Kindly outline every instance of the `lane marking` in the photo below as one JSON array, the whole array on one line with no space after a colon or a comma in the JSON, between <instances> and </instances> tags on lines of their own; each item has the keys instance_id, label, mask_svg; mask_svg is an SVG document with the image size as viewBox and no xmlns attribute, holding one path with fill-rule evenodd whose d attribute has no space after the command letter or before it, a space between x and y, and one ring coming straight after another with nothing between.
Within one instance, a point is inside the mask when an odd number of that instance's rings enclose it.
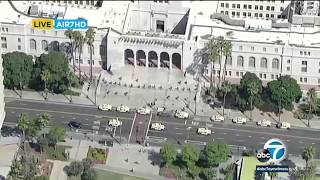
<instances>
[{"instance_id":1,"label":"lane marking","mask_svg":"<svg viewBox=\"0 0 320 180\"><path fill-rule=\"evenodd\" d=\"M129 144L132 133L132 132L134 125L137 115L137 114L136 112L132 123L132 124L128 138L128 142L127 143Z\"/></svg>"},{"instance_id":2,"label":"lane marking","mask_svg":"<svg viewBox=\"0 0 320 180\"><path fill-rule=\"evenodd\" d=\"M225 138L219 137L218 137L214 139L219 139L223 140Z\"/></svg>"},{"instance_id":3,"label":"lane marking","mask_svg":"<svg viewBox=\"0 0 320 180\"><path fill-rule=\"evenodd\" d=\"M307 137L301 136L288 135L280 134L283 131L279 131L279 135L278 133L264 132L255 131L249 130L236 129L220 127L212 127L212 129L217 129L230 131L235 132L235 131L238 132L250 133L257 134L267 135L274 136L288 137L292 138L303 139L311 140L320 141L320 139L318 138ZM175 125L184 126L184 124L171 122L163 122L166 124L170 124ZM191 124L190 126L196 126Z\"/></svg>"},{"instance_id":4,"label":"lane marking","mask_svg":"<svg viewBox=\"0 0 320 180\"><path fill-rule=\"evenodd\" d=\"M148 123L147 127L145 128L147 128L146 131L144 138L144 143L142 144L145 144L146 139L149 129L152 118L152 113L151 113Z\"/></svg>"},{"instance_id":5,"label":"lane marking","mask_svg":"<svg viewBox=\"0 0 320 180\"><path fill-rule=\"evenodd\" d=\"M36 109L24 108L8 107L6 108L9 109L13 109L24 110L40 112L58 113L64 114L75 115L88 116L97 118L95 117L98 115L90 114L77 113L65 112L61 111L45 110L40 110ZM131 118L118 116L103 116L105 115L99 117L106 118L113 118L118 117L119 119L126 120L132 120ZM35 114L38 116L39 116L39 114Z\"/></svg>"},{"instance_id":6,"label":"lane marking","mask_svg":"<svg viewBox=\"0 0 320 180\"><path fill-rule=\"evenodd\" d=\"M237 134L235 135L238 137L241 135Z\"/></svg>"},{"instance_id":7,"label":"lane marking","mask_svg":"<svg viewBox=\"0 0 320 180\"><path fill-rule=\"evenodd\" d=\"M248 138L252 138L252 136L248 136Z\"/></svg>"},{"instance_id":8,"label":"lane marking","mask_svg":"<svg viewBox=\"0 0 320 180\"><path fill-rule=\"evenodd\" d=\"M181 135L185 133L183 133L176 133L174 134Z\"/></svg>"}]
</instances>

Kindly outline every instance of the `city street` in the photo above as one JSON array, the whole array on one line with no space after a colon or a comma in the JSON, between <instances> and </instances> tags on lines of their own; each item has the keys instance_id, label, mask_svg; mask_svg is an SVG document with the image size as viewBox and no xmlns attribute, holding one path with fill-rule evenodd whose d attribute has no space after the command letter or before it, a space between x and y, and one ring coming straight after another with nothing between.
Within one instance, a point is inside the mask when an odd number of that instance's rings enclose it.
<instances>
[{"instance_id":1,"label":"city street","mask_svg":"<svg viewBox=\"0 0 320 180\"><path fill-rule=\"evenodd\" d=\"M88 133L92 133L93 121L100 121L99 134L106 134L105 130L109 119L118 118L123 122L121 130L121 136L125 139L130 139L130 143L134 143L138 140L142 140L146 133L148 135L147 142L158 144L170 141L170 142L191 143L202 145L208 142L222 142L235 146L244 146L248 149L260 149L266 141L271 138L278 138L284 141L288 145L288 154L300 154L306 145L313 144L320 153L320 131L313 130L295 129L288 130L278 129L274 127L258 127L254 125L240 125L228 123L198 121L191 119L175 119L172 115L168 114L159 117L154 114L152 116L148 115L138 115L133 112L127 113L121 113L114 111L107 112L98 110L95 106L89 106L69 104L47 102L23 100L13 100L6 103L6 116L5 123L16 123L19 115L22 113L27 113L31 116L34 117L42 113L47 113L51 115L53 119L53 124L66 126L69 121L76 121L81 122L83 126L81 131ZM154 122L160 122L164 124L166 128L164 131L160 131L148 130L148 125ZM206 136L197 135L196 131L198 127L207 127L214 132L212 135ZM120 127L116 131L116 136L120 136Z\"/></svg>"}]
</instances>

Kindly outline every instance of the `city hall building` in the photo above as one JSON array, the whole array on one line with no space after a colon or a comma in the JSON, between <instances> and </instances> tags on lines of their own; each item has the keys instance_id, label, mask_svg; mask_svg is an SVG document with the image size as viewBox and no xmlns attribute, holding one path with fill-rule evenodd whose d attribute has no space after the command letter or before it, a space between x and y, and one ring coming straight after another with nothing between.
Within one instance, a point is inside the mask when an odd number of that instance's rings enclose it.
<instances>
[{"instance_id":1,"label":"city hall building","mask_svg":"<svg viewBox=\"0 0 320 180\"><path fill-rule=\"evenodd\" d=\"M69 19L86 18L90 27L94 28L96 32L94 44L93 61L90 61L89 48L85 44L81 58L75 57L76 68L80 65L80 70L84 73L88 73L92 63L96 75L107 68L120 69L125 66L152 68L156 71L162 69L177 70L183 72L200 72L195 68L202 66L201 72L207 79L210 75L210 64L207 53L202 51L210 39L222 36L232 43L232 57L227 59L222 58L221 64L226 65L226 70L221 72L217 60L213 74L218 76L224 74L227 80L237 83L246 72L254 72L264 83L278 78L282 75L291 75L304 88L318 87L320 83L319 32L319 1L313 1L233 1L214 1L210 2L192 1L156 1L103 1L36 1L14 2L15 8L25 14L17 13L8 2L0 1L0 7L5 10L1 12L1 49L3 53L15 51L19 51L36 56L51 50L63 51L70 41L65 35L63 30L44 30L31 28L31 19L38 17L49 17ZM71 67L73 63L70 57L69 62Z\"/></svg>"}]
</instances>

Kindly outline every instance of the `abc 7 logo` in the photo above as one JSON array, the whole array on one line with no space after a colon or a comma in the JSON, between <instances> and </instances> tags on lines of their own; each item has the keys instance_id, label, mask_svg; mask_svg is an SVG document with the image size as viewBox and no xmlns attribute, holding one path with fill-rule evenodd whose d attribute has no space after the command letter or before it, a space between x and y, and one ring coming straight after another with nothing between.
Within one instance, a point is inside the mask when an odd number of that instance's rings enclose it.
<instances>
[{"instance_id":1,"label":"abc 7 logo","mask_svg":"<svg viewBox=\"0 0 320 180\"><path fill-rule=\"evenodd\" d=\"M270 152L268 152L270 151L266 149L262 149L258 151L256 157L257 155L257 159L261 162L268 162L270 160L271 156Z\"/></svg>"}]
</instances>

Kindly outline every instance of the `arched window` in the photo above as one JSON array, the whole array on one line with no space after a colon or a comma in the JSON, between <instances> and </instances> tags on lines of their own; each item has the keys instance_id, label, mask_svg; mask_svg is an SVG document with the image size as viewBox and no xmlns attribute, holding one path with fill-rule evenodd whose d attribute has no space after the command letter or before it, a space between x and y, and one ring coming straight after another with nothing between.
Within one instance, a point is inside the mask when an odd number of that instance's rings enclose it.
<instances>
[{"instance_id":1,"label":"arched window","mask_svg":"<svg viewBox=\"0 0 320 180\"><path fill-rule=\"evenodd\" d=\"M244 65L244 63L243 56L238 56L237 59L237 66L239 66L243 67Z\"/></svg>"},{"instance_id":2,"label":"arched window","mask_svg":"<svg viewBox=\"0 0 320 180\"><path fill-rule=\"evenodd\" d=\"M30 49L35 50L36 50L36 41L34 39L30 39Z\"/></svg>"},{"instance_id":3,"label":"arched window","mask_svg":"<svg viewBox=\"0 0 320 180\"><path fill-rule=\"evenodd\" d=\"M254 57L250 57L249 60L249 67L256 67L255 58Z\"/></svg>"},{"instance_id":4,"label":"arched window","mask_svg":"<svg viewBox=\"0 0 320 180\"><path fill-rule=\"evenodd\" d=\"M272 60L272 68L275 69L279 69L279 60L276 58Z\"/></svg>"},{"instance_id":5,"label":"arched window","mask_svg":"<svg viewBox=\"0 0 320 180\"><path fill-rule=\"evenodd\" d=\"M267 68L267 59L263 57L262 59L261 57L260 67L263 68Z\"/></svg>"},{"instance_id":6,"label":"arched window","mask_svg":"<svg viewBox=\"0 0 320 180\"><path fill-rule=\"evenodd\" d=\"M47 51L48 49L48 42L46 40L42 40L41 43L42 46L42 50Z\"/></svg>"}]
</instances>

